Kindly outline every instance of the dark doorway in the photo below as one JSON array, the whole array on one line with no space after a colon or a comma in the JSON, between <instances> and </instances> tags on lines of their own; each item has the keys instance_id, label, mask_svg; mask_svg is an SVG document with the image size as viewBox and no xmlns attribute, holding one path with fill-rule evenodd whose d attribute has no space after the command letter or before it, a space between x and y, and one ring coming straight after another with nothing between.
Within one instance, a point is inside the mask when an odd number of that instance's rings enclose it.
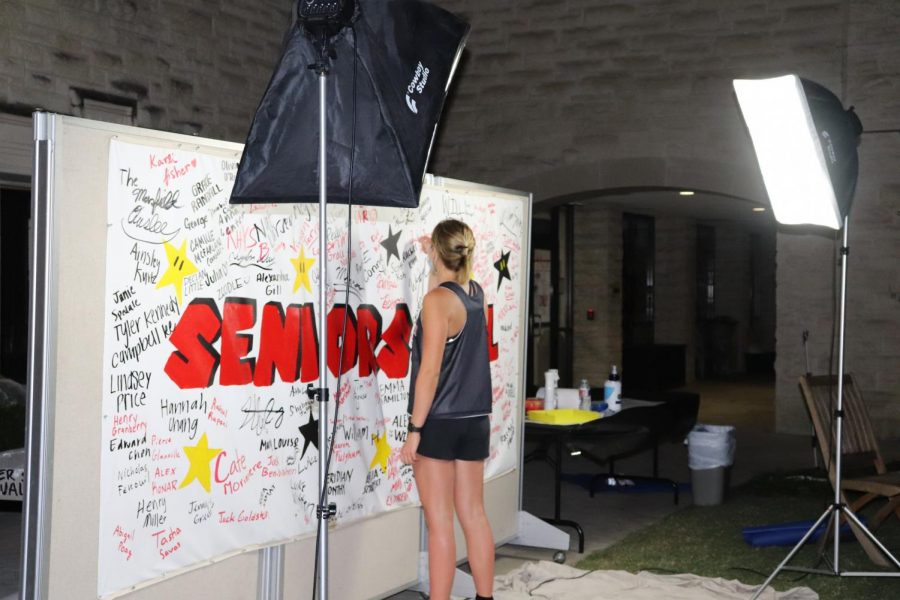
<instances>
[{"instance_id":1,"label":"dark doorway","mask_svg":"<svg viewBox=\"0 0 900 600\"><path fill-rule=\"evenodd\" d=\"M655 299L654 289L655 275L655 221L653 217L626 213L623 216L623 346L627 348L652 345L654 341Z\"/></svg>"},{"instance_id":2,"label":"dark doorway","mask_svg":"<svg viewBox=\"0 0 900 600\"><path fill-rule=\"evenodd\" d=\"M551 328L557 325L558 319L553 319L554 309L558 310L554 292L557 254L558 235L551 219L533 218L531 226L531 253L529 317L529 330L527 350L526 396L533 396L542 384L544 371L556 363L558 350L551 340Z\"/></svg>"},{"instance_id":3,"label":"dark doorway","mask_svg":"<svg viewBox=\"0 0 900 600\"><path fill-rule=\"evenodd\" d=\"M656 314L656 262L655 217L625 213L623 217L623 317L623 340L621 380L625 393L631 393L641 390L661 390L684 385L685 344L657 344L655 338Z\"/></svg>"},{"instance_id":4,"label":"dark doorway","mask_svg":"<svg viewBox=\"0 0 900 600\"><path fill-rule=\"evenodd\" d=\"M29 232L30 194L28 190L4 188L0 187L0 452L22 448L25 441L27 360L28 342L29 263ZM0 522L0 535L17 535L19 522L17 518ZM0 563L18 555L18 545L0 545ZM0 513L21 511L21 501L0 501ZM0 572L0 596L6 592L1 587L11 582ZM6 523L13 524L13 529L6 527Z\"/></svg>"},{"instance_id":5,"label":"dark doorway","mask_svg":"<svg viewBox=\"0 0 900 600\"><path fill-rule=\"evenodd\" d=\"M28 328L28 285L30 194L29 190L0 188L0 375L22 384L26 384L27 368Z\"/></svg>"},{"instance_id":6,"label":"dark doorway","mask_svg":"<svg viewBox=\"0 0 900 600\"><path fill-rule=\"evenodd\" d=\"M738 333L739 323L737 319L726 314L719 314L716 303L717 291L717 256L716 229L708 225L697 225L697 270L696 319L698 334L698 346L696 356L696 378L701 379L735 375L738 371Z\"/></svg>"}]
</instances>

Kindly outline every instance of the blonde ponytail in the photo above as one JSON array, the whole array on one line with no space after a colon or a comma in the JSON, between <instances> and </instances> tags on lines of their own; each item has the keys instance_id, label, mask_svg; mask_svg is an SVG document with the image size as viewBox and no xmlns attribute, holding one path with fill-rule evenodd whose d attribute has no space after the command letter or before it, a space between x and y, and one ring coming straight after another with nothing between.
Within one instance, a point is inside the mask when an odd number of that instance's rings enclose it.
<instances>
[{"instance_id":1,"label":"blonde ponytail","mask_svg":"<svg viewBox=\"0 0 900 600\"><path fill-rule=\"evenodd\" d=\"M434 228L431 239L437 257L445 267L454 272L458 283L465 284L471 279L476 241L474 235L470 227L464 222L453 219L449 219L441 222Z\"/></svg>"}]
</instances>

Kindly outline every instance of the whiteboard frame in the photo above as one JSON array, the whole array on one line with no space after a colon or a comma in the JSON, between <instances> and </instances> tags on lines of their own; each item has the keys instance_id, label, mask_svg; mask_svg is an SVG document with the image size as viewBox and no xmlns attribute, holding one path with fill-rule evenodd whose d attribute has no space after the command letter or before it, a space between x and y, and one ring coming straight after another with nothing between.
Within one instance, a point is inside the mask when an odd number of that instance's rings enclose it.
<instances>
[{"instance_id":1,"label":"whiteboard frame","mask_svg":"<svg viewBox=\"0 0 900 600\"><path fill-rule=\"evenodd\" d=\"M97 527L100 499L99 473L99 452L91 452L101 424L99 402L83 401L100 388L102 376L93 377L93 371L73 373L66 357L93 352L88 345L72 348L77 342L59 334L73 303L89 304L103 297L105 272L95 264L89 278L68 273L73 253L90 253L89 243L102 246L105 266L106 235L97 235L96 216L90 230L97 238L75 246L69 229L74 203L100 203L88 208L106 215L109 138L160 147L185 147L225 157L241 156L238 144L41 112L34 114L32 279L30 283L27 472L24 510L21 598L29 600L70 597L97 597ZM183 569L104 598L119 596L142 600L206 597L275 600L311 591L315 531L280 545L244 548L199 566ZM418 565L422 530L421 507L412 506L377 514L335 527L329 547L334 558L366 551L362 564L354 564L355 576L363 566L365 576L346 577L329 583L332 598L382 598L421 581ZM526 390L525 371L529 290L532 196L523 192L428 175L424 185L451 189L455 192L518 197L523 202L522 276L518 283L522 302L518 354L521 377L515 424L519 442L514 468L485 480L486 505L498 545L516 537L522 488L523 401ZM384 572L374 573L370 564L379 558L379 535L402 541ZM79 166L94 174L95 190L80 189L65 176L80 158ZM84 509L83 538L73 535L73 503ZM68 420L76 403L83 403L85 427L79 429ZM75 143L93 140L106 145L92 150L106 161L84 159L91 153ZM80 465L85 477L82 488L73 488L72 465ZM67 285L75 280L88 291L76 300ZM249 585L236 589L235 572L245 573ZM81 443L73 433L88 441L77 460L71 454ZM83 375L82 385L73 385Z\"/></svg>"}]
</instances>

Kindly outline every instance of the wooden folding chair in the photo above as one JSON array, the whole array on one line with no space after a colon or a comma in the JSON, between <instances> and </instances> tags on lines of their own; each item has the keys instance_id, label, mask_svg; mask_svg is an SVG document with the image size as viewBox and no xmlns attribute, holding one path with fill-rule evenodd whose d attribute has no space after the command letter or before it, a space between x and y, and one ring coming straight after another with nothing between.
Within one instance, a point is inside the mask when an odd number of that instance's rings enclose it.
<instances>
[{"instance_id":1,"label":"wooden folding chair","mask_svg":"<svg viewBox=\"0 0 900 600\"><path fill-rule=\"evenodd\" d=\"M842 477L841 486L842 501L855 513L874 500L882 498L886 499L884 506L879 509L867 526L873 531L893 512L900 519L900 472L888 472L876 438L874 434L867 409L852 374L844 374L842 467L845 459L860 459L872 464L874 471L873 475L850 478ZM799 384L814 427L819 449L828 468L829 479L834 487L836 476L832 444L835 439L835 422L833 418L837 403L837 376L801 376ZM851 522L851 528L870 559L877 564L887 566L887 562L882 554L863 532ZM863 494L850 503L844 495L845 490Z\"/></svg>"}]
</instances>

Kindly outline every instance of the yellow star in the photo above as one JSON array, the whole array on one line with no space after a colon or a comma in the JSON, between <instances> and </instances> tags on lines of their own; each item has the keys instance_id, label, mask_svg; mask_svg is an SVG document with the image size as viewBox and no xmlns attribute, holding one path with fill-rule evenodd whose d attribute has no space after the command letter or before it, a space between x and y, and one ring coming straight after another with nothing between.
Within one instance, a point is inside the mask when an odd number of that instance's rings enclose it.
<instances>
[{"instance_id":1,"label":"yellow star","mask_svg":"<svg viewBox=\"0 0 900 600\"><path fill-rule=\"evenodd\" d=\"M310 269L315 260L314 258L307 258L305 255L305 248L301 246L299 256L295 259L289 259L294 266L296 273L294 284L293 292L296 293L302 284L308 292L311 292L311 287L309 275Z\"/></svg>"},{"instance_id":2,"label":"yellow star","mask_svg":"<svg viewBox=\"0 0 900 600\"><path fill-rule=\"evenodd\" d=\"M187 240L183 240L180 248L176 250L175 247L167 242L163 243L169 264L167 269L157 284L156 290L170 284L174 286L179 305L182 305L182 297L183 281L186 276L199 272L197 268L187 257L186 244Z\"/></svg>"},{"instance_id":3,"label":"yellow star","mask_svg":"<svg viewBox=\"0 0 900 600\"><path fill-rule=\"evenodd\" d=\"M209 448L206 432L201 437L196 446L191 447L185 446L183 449L190 463L190 466L187 474L179 486L180 489L185 487L196 479L207 492L210 492L210 480L211 474L210 463L221 451L221 449Z\"/></svg>"},{"instance_id":4,"label":"yellow star","mask_svg":"<svg viewBox=\"0 0 900 600\"><path fill-rule=\"evenodd\" d=\"M375 456L374 456L369 468L371 470L377 465L381 467L382 474L387 471L387 463L392 450L392 449L387 439L387 434L386 432L381 435L372 435L372 440L374 441L376 448Z\"/></svg>"}]
</instances>

